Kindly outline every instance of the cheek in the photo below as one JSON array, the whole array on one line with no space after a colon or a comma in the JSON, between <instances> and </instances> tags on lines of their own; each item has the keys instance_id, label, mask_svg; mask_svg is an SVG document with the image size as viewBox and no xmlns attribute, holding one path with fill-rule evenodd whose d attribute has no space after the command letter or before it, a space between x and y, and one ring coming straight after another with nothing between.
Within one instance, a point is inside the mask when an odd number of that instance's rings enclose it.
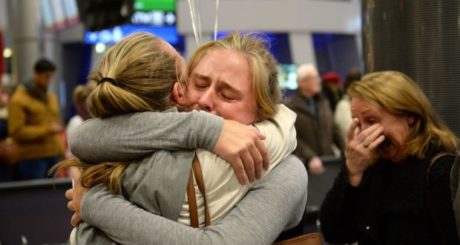
<instances>
[{"instance_id":1,"label":"cheek","mask_svg":"<svg viewBox=\"0 0 460 245\"><path fill-rule=\"evenodd\" d=\"M198 103L200 96L201 98L201 93L195 89L191 88L188 88L186 92L185 91L185 96L184 96L186 100L189 104L194 104Z\"/></svg>"},{"instance_id":2,"label":"cheek","mask_svg":"<svg viewBox=\"0 0 460 245\"><path fill-rule=\"evenodd\" d=\"M403 145L407 138L409 133L408 128L404 127L403 125L395 124L389 127L385 127L385 134L389 136L399 144L399 145Z\"/></svg>"},{"instance_id":3,"label":"cheek","mask_svg":"<svg viewBox=\"0 0 460 245\"><path fill-rule=\"evenodd\" d=\"M254 110L246 104L244 103L223 103L219 106L215 108L217 113L221 116L227 119L229 119L237 121L243 124L251 124L255 122L256 120L256 115L255 110Z\"/></svg>"}]
</instances>

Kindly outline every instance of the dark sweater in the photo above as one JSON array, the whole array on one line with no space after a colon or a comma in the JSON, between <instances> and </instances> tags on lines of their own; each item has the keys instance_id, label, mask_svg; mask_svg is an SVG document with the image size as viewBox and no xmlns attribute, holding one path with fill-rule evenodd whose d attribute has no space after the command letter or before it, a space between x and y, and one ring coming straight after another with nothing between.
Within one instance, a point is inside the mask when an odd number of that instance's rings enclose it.
<instances>
[{"instance_id":1,"label":"dark sweater","mask_svg":"<svg viewBox=\"0 0 460 245\"><path fill-rule=\"evenodd\" d=\"M331 243L349 243L357 241L361 244L442 244L442 237L446 240L446 244L459 244L456 230L449 186L450 171L454 160L454 156L445 156L438 159L434 164L427 179L427 171L432 157L441 150L432 150L427 153L425 159L408 158L404 164L398 164L382 160L378 161L367 170L359 187L352 187L349 183L345 168L340 172L322 205L320 217L322 232L326 240ZM432 201L428 202L427 191L429 191ZM436 215L436 221L432 216ZM435 223L438 222L441 229Z\"/></svg>"}]
</instances>

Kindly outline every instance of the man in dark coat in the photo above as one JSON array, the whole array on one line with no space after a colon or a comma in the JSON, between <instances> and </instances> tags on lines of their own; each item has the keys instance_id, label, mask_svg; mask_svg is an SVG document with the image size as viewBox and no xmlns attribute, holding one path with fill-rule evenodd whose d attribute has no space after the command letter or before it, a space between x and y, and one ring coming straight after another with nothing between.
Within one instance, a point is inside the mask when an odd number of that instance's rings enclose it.
<instances>
[{"instance_id":1,"label":"man in dark coat","mask_svg":"<svg viewBox=\"0 0 460 245\"><path fill-rule=\"evenodd\" d=\"M297 139L298 143L294 154L302 160L311 174L319 174L324 171L323 164L320 157L337 155L338 150L344 152L344 140L339 133L338 127L334 124L333 115L328 101L321 93L321 81L316 68L313 65L308 64L299 66L297 73L298 90L291 98L287 104L289 108L297 113L297 119L295 124L297 132Z\"/></svg>"}]
</instances>

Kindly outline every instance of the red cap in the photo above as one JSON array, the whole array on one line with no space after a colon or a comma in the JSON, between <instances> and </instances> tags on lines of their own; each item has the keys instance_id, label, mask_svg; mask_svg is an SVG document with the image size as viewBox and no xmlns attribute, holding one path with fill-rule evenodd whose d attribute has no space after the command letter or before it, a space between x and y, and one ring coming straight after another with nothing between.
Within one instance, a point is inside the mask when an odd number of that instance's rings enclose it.
<instances>
[{"instance_id":1,"label":"red cap","mask_svg":"<svg viewBox=\"0 0 460 245\"><path fill-rule=\"evenodd\" d=\"M323 75L322 77L323 83L330 83L337 84L337 85L341 83L341 81L340 77L337 73L333 72L328 72L324 74Z\"/></svg>"}]
</instances>

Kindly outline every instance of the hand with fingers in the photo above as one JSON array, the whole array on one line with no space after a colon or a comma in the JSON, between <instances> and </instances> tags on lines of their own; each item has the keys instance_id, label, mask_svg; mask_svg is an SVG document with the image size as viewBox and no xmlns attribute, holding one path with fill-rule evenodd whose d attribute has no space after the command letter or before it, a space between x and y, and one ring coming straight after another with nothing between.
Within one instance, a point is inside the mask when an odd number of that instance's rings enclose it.
<instances>
[{"instance_id":1,"label":"hand with fingers","mask_svg":"<svg viewBox=\"0 0 460 245\"><path fill-rule=\"evenodd\" d=\"M320 158L316 156L315 155L308 163L308 167L309 173L313 174L314 175L319 175L323 173L325 171L324 166Z\"/></svg>"},{"instance_id":2,"label":"hand with fingers","mask_svg":"<svg viewBox=\"0 0 460 245\"><path fill-rule=\"evenodd\" d=\"M385 140L385 136L383 135L384 129L380 124L374 124L371 126L364 129L360 129L360 123L358 119L354 118L348 130L347 136L346 159L346 164L348 172L349 181L352 186L357 186L361 183L362 177L365 171L375 160L375 149Z\"/></svg>"},{"instance_id":3,"label":"hand with fingers","mask_svg":"<svg viewBox=\"0 0 460 245\"><path fill-rule=\"evenodd\" d=\"M66 191L64 196L68 199L67 208L74 213L71 218L71 224L74 226L78 225L78 224L81 220L81 201L85 192L86 192L86 188L83 187L80 182L79 173L78 175L74 175L73 180L74 180L74 184L73 188Z\"/></svg>"},{"instance_id":4,"label":"hand with fingers","mask_svg":"<svg viewBox=\"0 0 460 245\"><path fill-rule=\"evenodd\" d=\"M268 170L269 165L269 161L266 147L263 141L266 137L258 131L255 127L246 125L230 120L225 120L221 134L217 142L212 151L214 153L230 163L240 183L245 185L248 181L252 182L260 178L262 174L262 169Z\"/></svg>"}]
</instances>

